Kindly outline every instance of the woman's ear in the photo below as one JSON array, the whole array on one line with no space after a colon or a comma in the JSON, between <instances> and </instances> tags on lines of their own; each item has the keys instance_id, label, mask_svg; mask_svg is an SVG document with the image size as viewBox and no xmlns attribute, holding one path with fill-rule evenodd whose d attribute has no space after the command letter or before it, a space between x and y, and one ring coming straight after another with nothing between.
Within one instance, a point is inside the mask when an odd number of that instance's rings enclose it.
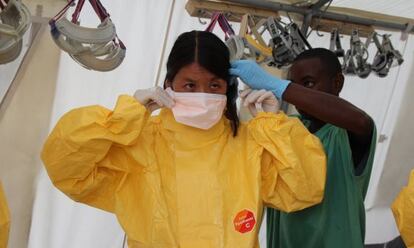
<instances>
[{"instance_id":1,"label":"woman's ear","mask_svg":"<svg viewBox=\"0 0 414 248\"><path fill-rule=\"evenodd\" d=\"M171 89L172 87L172 82L171 82L166 79L164 83L164 89L166 89L170 87Z\"/></svg>"}]
</instances>

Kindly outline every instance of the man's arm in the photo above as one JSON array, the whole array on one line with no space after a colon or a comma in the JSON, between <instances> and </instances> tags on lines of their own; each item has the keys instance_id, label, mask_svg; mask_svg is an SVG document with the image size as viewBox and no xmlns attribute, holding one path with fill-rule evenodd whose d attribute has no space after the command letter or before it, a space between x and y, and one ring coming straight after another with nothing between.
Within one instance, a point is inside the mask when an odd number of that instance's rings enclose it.
<instances>
[{"instance_id":1,"label":"man's arm","mask_svg":"<svg viewBox=\"0 0 414 248\"><path fill-rule=\"evenodd\" d=\"M369 148L371 141L374 123L370 116L363 111L347 101L336 96L307 88L297 84L291 83L282 96L284 100L294 105L308 114L322 121L342 128L348 131L349 139L353 155L354 165L357 166L362 159L364 155Z\"/></svg>"}]
</instances>

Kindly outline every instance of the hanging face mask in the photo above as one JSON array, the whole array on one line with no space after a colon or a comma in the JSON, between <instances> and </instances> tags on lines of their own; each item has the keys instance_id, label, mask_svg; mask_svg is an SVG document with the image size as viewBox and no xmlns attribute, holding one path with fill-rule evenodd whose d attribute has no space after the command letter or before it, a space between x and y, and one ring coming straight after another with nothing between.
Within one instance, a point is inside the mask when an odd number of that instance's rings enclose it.
<instances>
[{"instance_id":1,"label":"hanging face mask","mask_svg":"<svg viewBox=\"0 0 414 248\"><path fill-rule=\"evenodd\" d=\"M201 93L182 93L173 91L171 88L167 88L166 90L169 95L174 99L175 103L174 107L172 109L173 114L176 121L182 124L206 130L210 128L219 122L222 117L224 110L226 106L227 99L226 95L217 94Z\"/></svg>"}]
</instances>

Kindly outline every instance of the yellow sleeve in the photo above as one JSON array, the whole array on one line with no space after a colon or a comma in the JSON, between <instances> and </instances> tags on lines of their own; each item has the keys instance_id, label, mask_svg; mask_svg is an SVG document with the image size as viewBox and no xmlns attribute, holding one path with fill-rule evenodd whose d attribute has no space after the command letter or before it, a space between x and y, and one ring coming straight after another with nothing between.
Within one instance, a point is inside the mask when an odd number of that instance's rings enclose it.
<instances>
[{"instance_id":1,"label":"yellow sleeve","mask_svg":"<svg viewBox=\"0 0 414 248\"><path fill-rule=\"evenodd\" d=\"M72 199L104 210L112 212L114 208L114 194L117 188L130 169L130 164L123 151L122 147L134 144L138 138L149 117L149 113L146 108L136 101L132 96L120 96L113 111L99 106L93 106L76 109L69 112L60 119L48 138L43 148L42 159L53 184Z\"/></svg>"},{"instance_id":2,"label":"yellow sleeve","mask_svg":"<svg viewBox=\"0 0 414 248\"><path fill-rule=\"evenodd\" d=\"M271 207L287 212L300 210L316 204L322 201L324 192L326 175L326 158L324 150L320 140L309 132L297 118L289 118L282 112L277 114L271 113L259 113L258 116L249 123L249 132L253 139L262 148L261 153L262 168L261 166L262 185L261 190L263 201Z\"/></svg>"},{"instance_id":3,"label":"yellow sleeve","mask_svg":"<svg viewBox=\"0 0 414 248\"><path fill-rule=\"evenodd\" d=\"M10 225L10 215L6 199L1 183L0 184L0 246L1 248L6 247L7 247L9 235Z\"/></svg>"},{"instance_id":4,"label":"yellow sleeve","mask_svg":"<svg viewBox=\"0 0 414 248\"><path fill-rule=\"evenodd\" d=\"M409 247L414 247L414 169L410 175L410 179L407 187L404 187L397 197L392 205L392 211L394 215L398 228L406 246Z\"/></svg>"}]
</instances>

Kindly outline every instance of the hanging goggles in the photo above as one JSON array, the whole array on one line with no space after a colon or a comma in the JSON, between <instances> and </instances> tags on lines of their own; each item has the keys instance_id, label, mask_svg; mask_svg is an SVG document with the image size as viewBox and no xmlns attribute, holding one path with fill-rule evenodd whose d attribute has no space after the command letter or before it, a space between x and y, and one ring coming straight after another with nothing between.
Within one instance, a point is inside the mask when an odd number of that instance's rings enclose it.
<instances>
[{"instance_id":1,"label":"hanging goggles","mask_svg":"<svg viewBox=\"0 0 414 248\"><path fill-rule=\"evenodd\" d=\"M383 35L382 43L379 42L378 35L375 31L370 37L374 42L378 50L376 54L372 64L372 68L376 73L380 77L384 77L388 75L389 70L392 66L401 65L404 61L399 51L394 49L388 35Z\"/></svg>"},{"instance_id":2,"label":"hanging goggles","mask_svg":"<svg viewBox=\"0 0 414 248\"><path fill-rule=\"evenodd\" d=\"M17 0L3 0L8 5L4 5L0 0L0 21L1 19L0 28L0 64L8 63L16 59L20 55L22 48L22 40L23 36L28 29L30 25L31 21L31 17L30 13L28 9L24 4Z\"/></svg>"},{"instance_id":3,"label":"hanging goggles","mask_svg":"<svg viewBox=\"0 0 414 248\"><path fill-rule=\"evenodd\" d=\"M246 23L246 28L242 35L243 35L245 46L248 49L245 49L245 57L255 60L257 63L262 64L262 63L267 64L273 64L272 48L268 46L262 37L262 34L258 31L260 27L264 27L263 32L267 29L264 26L266 20L264 19L261 20L256 24L253 19L250 15L247 14L242 17L242 23ZM250 29L250 32L247 30Z\"/></svg>"},{"instance_id":4,"label":"hanging goggles","mask_svg":"<svg viewBox=\"0 0 414 248\"><path fill-rule=\"evenodd\" d=\"M101 22L97 28L91 28L81 27L79 21L79 16L85 2L85 0L79 0L70 22L64 15L70 7L76 0L71 0L49 23L53 39L57 45L71 56L74 60L87 69L101 71L110 71L118 67L122 62L125 57L126 52L126 48L122 42L117 36L115 27L110 18L110 16L99 0L89 0L95 12L99 16Z\"/></svg>"},{"instance_id":5,"label":"hanging goggles","mask_svg":"<svg viewBox=\"0 0 414 248\"><path fill-rule=\"evenodd\" d=\"M359 37L359 32L355 28L352 32L350 43L350 48L345 55L344 60L343 69L344 73L349 74L355 74L362 78L367 78L371 71L371 65L367 61L369 54L368 55L367 45L362 42Z\"/></svg>"}]
</instances>

